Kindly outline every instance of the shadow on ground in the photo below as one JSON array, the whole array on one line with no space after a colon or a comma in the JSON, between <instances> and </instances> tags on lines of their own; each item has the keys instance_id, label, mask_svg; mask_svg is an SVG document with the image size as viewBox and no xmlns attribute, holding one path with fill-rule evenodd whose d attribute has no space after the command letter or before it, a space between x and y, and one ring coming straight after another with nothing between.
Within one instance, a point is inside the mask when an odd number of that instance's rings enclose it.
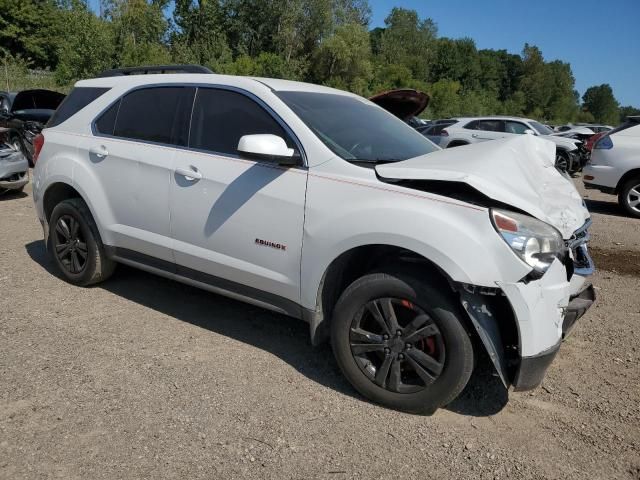
<instances>
[{"instance_id":1,"label":"shadow on ground","mask_svg":"<svg viewBox=\"0 0 640 480\"><path fill-rule=\"evenodd\" d=\"M7 201L21 199L28 196L27 192L21 191L8 190L6 191L1 191L3 189L0 189L0 197L0 201Z\"/></svg>"},{"instance_id":2,"label":"shadow on ground","mask_svg":"<svg viewBox=\"0 0 640 480\"><path fill-rule=\"evenodd\" d=\"M287 363L313 381L344 394L364 401L343 377L335 362L330 348L327 344L314 348L310 346L308 325L295 319L233 300L126 266L120 265L112 278L98 286L121 297L177 319L269 352ZM508 396L499 379L490 373L491 368L486 359L481 359L478 369L463 392L447 409L459 414L473 416L485 416L497 414L507 404ZM26 250L30 257L49 273L58 276L45 250L44 242L40 240L26 244Z\"/></svg>"},{"instance_id":3,"label":"shadow on ground","mask_svg":"<svg viewBox=\"0 0 640 480\"><path fill-rule=\"evenodd\" d=\"M591 200L593 199L585 199L585 203L590 213L595 213L621 217L628 217L625 211L620 206L617 201L613 201Z\"/></svg>"}]
</instances>

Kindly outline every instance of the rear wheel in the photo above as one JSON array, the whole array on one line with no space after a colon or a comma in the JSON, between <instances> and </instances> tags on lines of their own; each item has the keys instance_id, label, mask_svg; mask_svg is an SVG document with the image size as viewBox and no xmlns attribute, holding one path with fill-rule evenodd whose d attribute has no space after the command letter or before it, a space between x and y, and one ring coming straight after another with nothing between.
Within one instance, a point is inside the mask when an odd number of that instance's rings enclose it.
<instances>
[{"instance_id":1,"label":"rear wheel","mask_svg":"<svg viewBox=\"0 0 640 480\"><path fill-rule=\"evenodd\" d=\"M106 256L96 225L86 204L79 197L62 201L54 209L50 218L49 251L58 269L67 281L76 285L85 286L97 283L106 279L112 274L115 268L115 262Z\"/></svg>"},{"instance_id":2,"label":"rear wheel","mask_svg":"<svg viewBox=\"0 0 640 480\"><path fill-rule=\"evenodd\" d=\"M619 203L627 212L630 215L637 218L640 218L640 176L639 176L626 181L619 193Z\"/></svg>"},{"instance_id":3,"label":"rear wheel","mask_svg":"<svg viewBox=\"0 0 640 480\"><path fill-rule=\"evenodd\" d=\"M378 273L363 276L346 289L336 305L331 325L333 350L341 370L356 390L372 401L396 409L416 413L431 413L452 401L464 389L473 369L473 351L471 341L462 321L463 315L460 308L446 293L405 273L395 274Z\"/></svg>"}]
</instances>

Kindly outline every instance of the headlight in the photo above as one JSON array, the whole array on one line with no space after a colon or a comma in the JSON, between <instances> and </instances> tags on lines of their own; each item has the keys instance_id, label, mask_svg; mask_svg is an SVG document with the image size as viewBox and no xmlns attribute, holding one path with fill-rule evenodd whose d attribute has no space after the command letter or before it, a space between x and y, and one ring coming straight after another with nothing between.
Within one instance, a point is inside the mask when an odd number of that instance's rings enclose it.
<instances>
[{"instance_id":1,"label":"headlight","mask_svg":"<svg viewBox=\"0 0 640 480\"><path fill-rule=\"evenodd\" d=\"M491 216L493 225L513 251L526 263L532 267L537 273L543 274L553 262L555 258L560 258L564 252L565 246L560 232L550 225L532 217L509 211L491 209Z\"/></svg>"}]
</instances>

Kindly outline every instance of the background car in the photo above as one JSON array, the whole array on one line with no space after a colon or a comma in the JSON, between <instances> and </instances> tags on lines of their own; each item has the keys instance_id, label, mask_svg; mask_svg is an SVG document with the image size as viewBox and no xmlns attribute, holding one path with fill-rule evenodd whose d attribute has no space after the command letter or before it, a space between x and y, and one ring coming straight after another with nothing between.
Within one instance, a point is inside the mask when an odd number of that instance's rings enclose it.
<instances>
[{"instance_id":1,"label":"background car","mask_svg":"<svg viewBox=\"0 0 640 480\"><path fill-rule=\"evenodd\" d=\"M455 123L457 121L454 119L448 119L443 121L439 120L434 123L425 127L419 128L417 130L434 143L439 146L441 145L448 134L445 129Z\"/></svg>"},{"instance_id":2,"label":"background car","mask_svg":"<svg viewBox=\"0 0 640 480\"><path fill-rule=\"evenodd\" d=\"M0 144L0 196L8 191L22 191L24 187L28 182L29 178L28 171L29 167L26 159L22 153L11 146L4 144Z\"/></svg>"},{"instance_id":3,"label":"background car","mask_svg":"<svg viewBox=\"0 0 640 480\"><path fill-rule=\"evenodd\" d=\"M587 158L581 142L577 140L553 135L553 131L535 120L517 117L504 117L492 116L490 117L474 117L458 118L457 122L447 127L441 134L445 137L439 145L444 148L460 146L508 137L512 135L529 134L551 141L556 144L556 168L562 171L572 173L580 171Z\"/></svg>"},{"instance_id":4,"label":"background car","mask_svg":"<svg viewBox=\"0 0 640 480\"><path fill-rule=\"evenodd\" d=\"M605 193L617 195L620 204L630 216L640 218L640 116L629 117L624 124L602 136L595 144L590 160L584 169L583 181L586 187L600 190Z\"/></svg>"},{"instance_id":5,"label":"background car","mask_svg":"<svg viewBox=\"0 0 640 480\"><path fill-rule=\"evenodd\" d=\"M66 95L49 90L37 89L33 90L26 90L18 93L12 92L0 92L0 128L5 129L4 136L4 141L22 152L28 161L30 166L33 166L33 140L47 122L64 99Z\"/></svg>"}]
</instances>

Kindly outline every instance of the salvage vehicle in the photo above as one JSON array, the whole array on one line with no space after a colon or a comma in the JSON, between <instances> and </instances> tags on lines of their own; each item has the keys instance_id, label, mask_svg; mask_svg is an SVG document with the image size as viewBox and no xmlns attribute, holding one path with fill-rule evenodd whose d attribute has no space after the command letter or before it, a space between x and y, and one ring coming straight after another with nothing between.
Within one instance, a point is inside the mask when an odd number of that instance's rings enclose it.
<instances>
[{"instance_id":1,"label":"salvage vehicle","mask_svg":"<svg viewBox=\"0 0 640 480\"><path fill-rule=\"evenodd\" d=\"M28 161L30 166L33 166L32 158L33 154L33 140L47 122L64 99L66 95L54 91L38 89L22 91L18 93L10 92L0 92L0 128L7 129L5 136L8 143L21 151Z\"/></svg>"},{"instance_id":2,"label":"salvage vehicle","mask_svg":"<svg viewBox=\"0 0 640 480\"><path fill-rule=\"evenodd\" d=\"M0 144L0 195L11 191L21 192L29 180L28 172L29 168L28 163L22 152L7 144Z\"/></svg>"},{"instance_id":3,"label":"salvage vehicle","mask_svg":"<svg viewBox=\"0 0 640 480\"><path fill-rule=\"evenodd\" d=\"M402 120L414 128L419 129L429 126L431 122L417 118L428 106L430 97L426 93L413 89L396 89L377 94L369 98L369 100L383 108Z\"/></svg>"},{"instance_id":4,"label":"salvage vehicle","mask_svg":"<svg viewBox=\"0 0 640 480\"><path fill-rule=\"evenodd\" d=\"M446 138L439 144L444 148L449 148L508 137L515 135L530 134L551 141L556 145L555 162L556 168L562 172L575 173L581 170L583 165L586 161L585 153L581 141L554 135L553 131L535 120L516 117L494 117L474 117L458 118L456 123L448 127L442 132Z\"/></svg>"},{"instance_id":5,"label":"salvage vehicle","mask_svg":"<svg viewBox=\"0 0 640 480\"><path fill-rule=\"evenodd\" d=\"M619 203L630 216L640 218L640 116L628 117L626 122L605 134L596 141L589 161L583 171L583 181L586 188L597 189L608 194L617 195Z\"/></svg>"},{"instance_id":6,"label":"salvage vehicle","mask_svg":"<svg viewBox=\"0 0 640 480\"><path fill-rule=\"evenodd\" d=\"M77 82L67 101L73 107L56 116L36 139L33 197L49 254L61 275L72 284L85 287L108 279L119 262L307 321L313 345L330 339L338 366L355 389L370 400L402 411L430 413L452 401L462 391L474 370L474 357L486 351L503 383L520 391L538 386L559 349L562 339L594 301L594 290L587 278L594 269L587 248L590 215L575 187L554 168L555 145L527 134L459 149L441 150L398 118L368 100L341 90L286 80L217 75L193 67L193 73L111 76Z\"/></svg>"}]
</instances>

